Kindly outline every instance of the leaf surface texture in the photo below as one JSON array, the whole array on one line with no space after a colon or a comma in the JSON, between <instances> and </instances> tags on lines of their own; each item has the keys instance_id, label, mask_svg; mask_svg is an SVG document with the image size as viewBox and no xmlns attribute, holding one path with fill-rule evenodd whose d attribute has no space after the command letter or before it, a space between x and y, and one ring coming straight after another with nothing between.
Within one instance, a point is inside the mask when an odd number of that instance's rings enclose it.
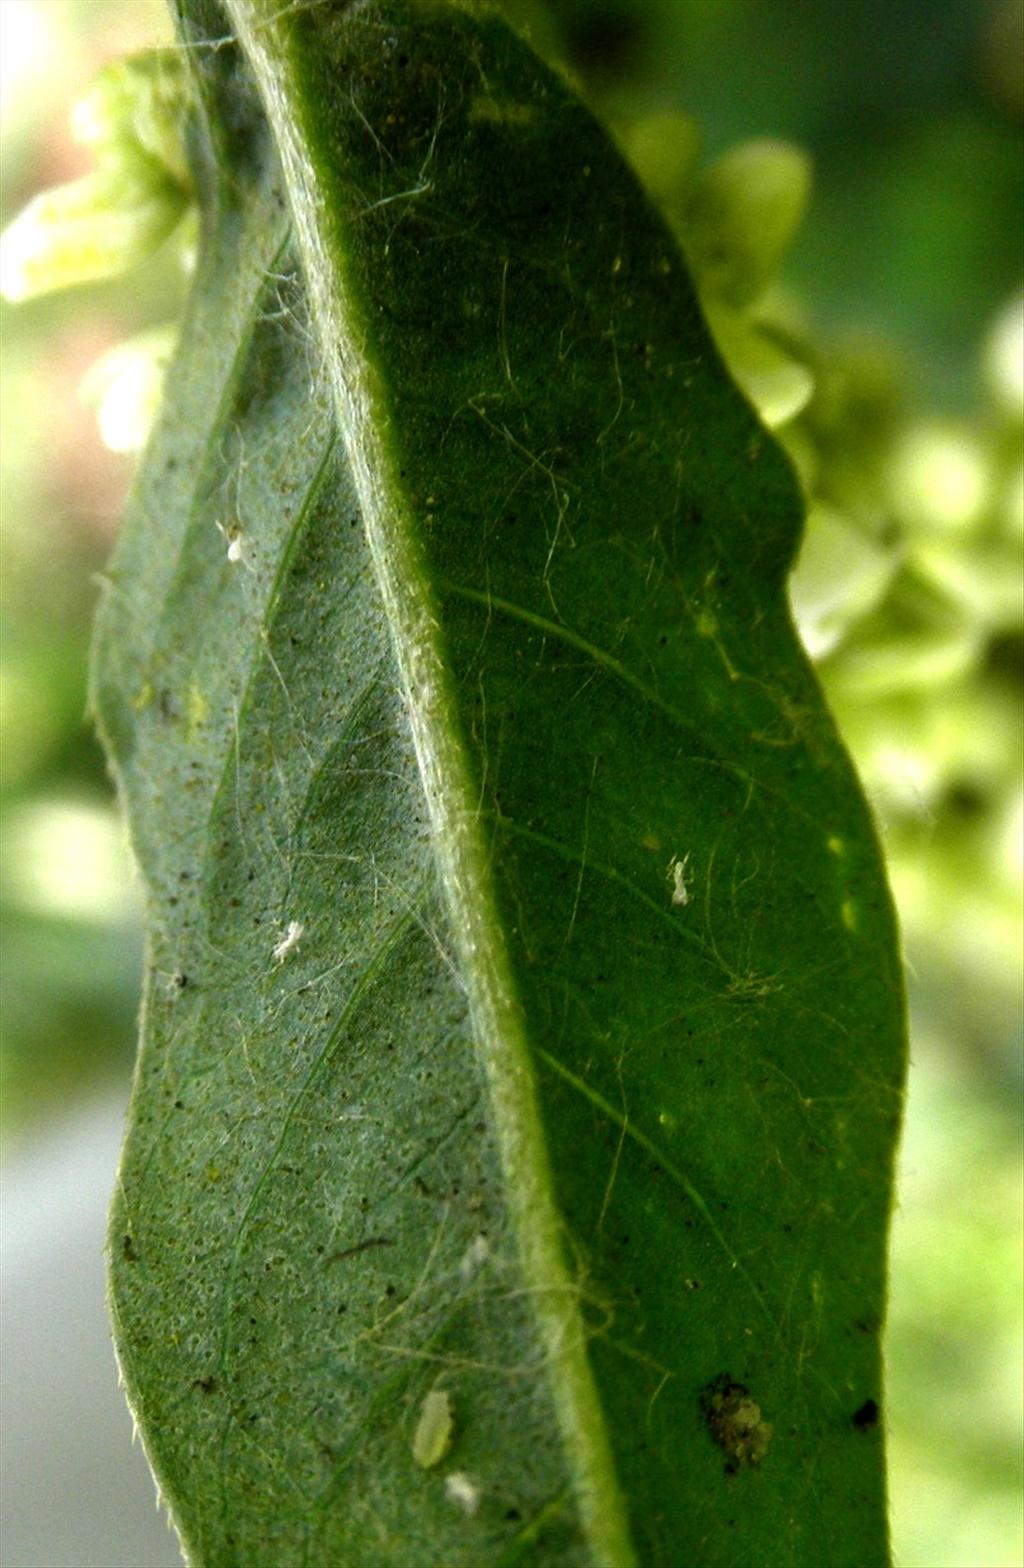
<instances>
[{"instance_id":1,"label":"leaf surface texture","mask_svg":"<svg viewBox=\"0 0 1024 1568\"><path fill-rule=\"evenodd\" d=\"M793 475L717 361L673 239L588 111L496 16L411 0L301 6L183 0L180 25L199 91L193 150L204 218L200 265L162 416L135 487L98 624L93 689L148 894L150 939L140 1057L111 1231L114 1331L131 1402L191 1562L214 1565L880 1564L887 1560L882 1444L877 1423L887 1213L903 1071L902 994L890 901L867 812L791 626L783 589L801 527Z\"/></svg>"}]
</instances>

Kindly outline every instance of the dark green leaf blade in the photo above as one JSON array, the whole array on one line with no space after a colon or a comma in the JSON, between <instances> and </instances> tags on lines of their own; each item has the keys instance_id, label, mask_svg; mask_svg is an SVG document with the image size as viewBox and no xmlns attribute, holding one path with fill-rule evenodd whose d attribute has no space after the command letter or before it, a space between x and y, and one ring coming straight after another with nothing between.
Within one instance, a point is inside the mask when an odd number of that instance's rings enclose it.
<instances>
[{"instance_id":1,"label":"dark green leaf blade","mask_svg":"<svg viewBox=\"0 0 1024 1568\"><path fill-rule=\"evenodd\" d=\"M782 586L800 523L791 476L716 362L673 243L591 118L498 20L431 3L285 7L231 3L284 156L286 194L236 46L196 47L227 32L216 7L184 7L206 111L207 246L164 419L139 482L98 637L94 688L151 897L151 955L144 1041L114 1227L113 1297L120 1355L139 1422L193 1560L214 1563L881 1563L887 1559L880 1435L863 1413L877 1403L886 1221L902 1071L902 1002L890 906L867 814L790 627ZM453 1444L433 1468L415 1464L413 1434L429 1391L450 1393ZM312 316L287 234L284 194L294 211Z\"/></svg>"}]
</instances>

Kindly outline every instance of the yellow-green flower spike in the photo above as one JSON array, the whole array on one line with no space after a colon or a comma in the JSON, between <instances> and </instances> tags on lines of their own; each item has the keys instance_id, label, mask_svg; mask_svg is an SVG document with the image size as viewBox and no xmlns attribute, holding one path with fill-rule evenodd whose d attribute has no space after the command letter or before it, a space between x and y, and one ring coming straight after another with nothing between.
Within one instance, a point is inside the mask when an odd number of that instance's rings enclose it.
<instances>
[{"instance_id":1,"label":"yellow-green flower spike","mask_svg":"<svg viewBox=\"0 0 1024 1568\"><path fill-rule=\"evenodd\" d=\"M770 281L803 218L811 188L811 161L801 149L785 142L765 139L745 142L728 151L697 179L686 207L683 239L701 290L737 307L751 303Z\"/></svg>"}]
</instances>

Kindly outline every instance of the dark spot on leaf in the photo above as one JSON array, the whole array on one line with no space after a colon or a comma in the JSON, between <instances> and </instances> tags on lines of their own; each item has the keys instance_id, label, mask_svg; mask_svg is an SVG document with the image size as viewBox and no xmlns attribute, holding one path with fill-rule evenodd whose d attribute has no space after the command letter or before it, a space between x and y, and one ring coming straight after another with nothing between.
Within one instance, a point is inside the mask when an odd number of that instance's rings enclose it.
<instances>
[{"instance_id":1,"label":"dark spot on leaf","mask_svg":"<svg viewBox=\"0 0 1024 1568\"><path fill-rule=\"evenodd\" d=\"M868 1398L854 1413L851 1419L854 1426L860 1431L868 1431L873 1430L879 1425L879 1407L875 1400Z\"/></svg>"},{"instance_id":2,"label":"dark spot on leaf","mask_svg":"<svg viewBox=\"0 0 1024 1568\"><path fill-rule=\"evenodd\" d=\"M216 1390L216 1380L212 1375L200 1378L194 1379L192 1386L208 1394Z\"/></svg>"},{"instance_id":3,"label":"dark spot on leaf","mask_svg":"<svg viewBox=\"0 0 1024 1568\"><path fill-rule=\"evenodd\" d=\"M127 1262L132 1262L137 1261L137 1253L135 1249L132 1237L129 1233L125 1233L122 1243L123 1256Z\"/></svg>"}]
</instances>

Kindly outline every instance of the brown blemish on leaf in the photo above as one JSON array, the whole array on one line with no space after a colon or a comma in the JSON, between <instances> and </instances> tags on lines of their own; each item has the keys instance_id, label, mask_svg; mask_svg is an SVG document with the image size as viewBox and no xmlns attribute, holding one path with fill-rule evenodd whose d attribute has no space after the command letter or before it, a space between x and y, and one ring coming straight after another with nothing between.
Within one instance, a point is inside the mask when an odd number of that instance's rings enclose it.
<instances>
[{"instance_id":1,"label":"brown blemish on leaf","mask_svg":"<svg viewBox=\"0 0 1024 1568\"><path fill-rule=\"evenodd\" d=\"M762 1419L760 1406L752 1399L746 1386L733 1380L729 1373L721 1373L700 1395L700 1404L711 1436L727 1456L726 1473L734 1474L743 1467L759 1464L766 1454L773 1435L773 1427Z\"/></svg>"}]
</instances>

